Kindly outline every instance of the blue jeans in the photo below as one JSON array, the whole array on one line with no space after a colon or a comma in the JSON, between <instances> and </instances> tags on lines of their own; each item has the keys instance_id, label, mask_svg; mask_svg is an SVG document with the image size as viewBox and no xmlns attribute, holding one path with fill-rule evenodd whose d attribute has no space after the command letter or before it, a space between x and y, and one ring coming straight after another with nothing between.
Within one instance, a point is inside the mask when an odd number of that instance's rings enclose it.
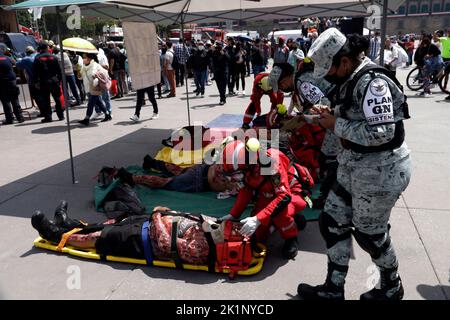
<instances>
[{"instance_id":1,"label":"blue jeans","mask_svg":"<svg viewBox=\"0 0 450 320\"><path fill-rule=\"evenodd\" d=\"M177 176L172 177L170 182L163 188L174 191L183 192L201 192L209 190L209 186L207 178L208 171L210 166L205 164L196 165L187 169L181 174Z\"/></svg>"},{"instance_id":2,"label":"blue jeans","mask_svg":"<svg viewBox=\"0 0 450 320\"><path fill-rule=\"evenodd\" d=\"M428 91L430 90L431 82L431 76L434 74L438 73L441 68L442 68L443 62L441 55L436 57L434 57L427 59L425 59L424 64L423 73L424 87L424 91Z\"/></svg>"},{"instance_id":3,"label":"blue jeans","mask_svg":"<svg viewBox=\"0 0 450 320\"><path fill-rule=\"evenodd\" d=\"M81 101L80 96L78 92L75 76L74 75L68 76L66 74L66 77L67 83L71 90L72 94L75 99L77 103L77 104L81 104ZM68 89L65 90L68 91Z\"/></svg>"},{"instance_id":4,"label":"blue jeans","mask_svg":"<svg viewBox=\"0 0 450 320\"><path fill-rule=\"evenodd\" d=\"M198 93L203 94L205 93L205 88L207 76L207 70L194 70L194 80L197 90Z\"/></svg>"},{"instance_id":5,"label":"blue jeans","mask_svg":"<svg viewBox=\"0 0 450 320\"><path fill-rule=\"evenodd\" d=\"M105 105L101 96L94 95L88 94L88 102L86 114L86 118L90 118L92 115L95 106L98 106L101 111L106 115L107 113Z\"/></svg>"},{"instance_id":6,"label":"blue jeans","mask_svg":"<svg viewBox=\"0 0 450 320\"><path fill-rule=\"evenodd\" d=\"M105 90L102 95L102 99L105 105L106 109L109 114L112 114L112 110L110 96L109 90ZM101 112L100 108L96 105L95 107L95 111L96 113L100 113Z\"/></svg>"}]
</instances>

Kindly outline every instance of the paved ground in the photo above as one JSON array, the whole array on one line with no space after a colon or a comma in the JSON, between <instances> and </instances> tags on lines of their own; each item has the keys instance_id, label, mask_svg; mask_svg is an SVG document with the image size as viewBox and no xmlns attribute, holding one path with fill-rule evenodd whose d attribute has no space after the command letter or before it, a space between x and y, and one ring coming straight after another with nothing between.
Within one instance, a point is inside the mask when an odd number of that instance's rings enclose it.
<instances>
[{"instance_id":1,"label":"paved ground","mask_svg":"<svg viewBox=\"0 0 450 320\"><path fill-rule=\"evenodd\" d=\"M62 121L43 125L35 118L22 124L0 127L0 230L0 298L11 299L286 299L295 298L297 285L300 281L318 284L324 281L326 270L326 259L324 243L320 236L316 222L310 224L300 236L301 249L295 261L284 262L279 255L281 242L276 236L272 239L267 260L261 273L251 277L241 277L232 282L222 275L159 268L137 267L125 264L93 262L47 252L33 248L32 243L37 234L30 224L30 217L36 208L52 216L59 199L69 200L71 216L92 221L101 221L105 218L93 209L93 196L94 177L102 165L125 165L140 164L145 153L153 154L161 147L160 140L167 137L170 129L185 125L187 121L185 88L178 88L177 98L158 100L161 117L157 120L148 120L152 110L146 106L142 112L143 122L133 125L128 119L133 113L135 95L130 95L113 103L113 121L106 123L96 123L88 127L81 127L75 122L84 116L85 108L70 111L77 184L71 183L66 127ZM444 94L436 94L431 98L418 98L408 91L412 119L406 122L407 141L412 151L413 177L410 186L398 202L392 213L392 235L400 261L400 270L406 290L405 299L449 299L450 295L450 143L450 103L443 102ZM191 119L205 124L223 113L242 114L248 102L248 97L230 97L226 105L219 107L217 89L215 85L207 87L205 98L193 98L190 102ZM355 244L346 287L346 298L357 299L373 280L373 267L367 255ZM81 274L81 288L69 289L74 271ZM407 71L399 69L399 77L404 81ZM247 78L247 87L250 88L251 78Z\"/></svg>"}]
</instances>

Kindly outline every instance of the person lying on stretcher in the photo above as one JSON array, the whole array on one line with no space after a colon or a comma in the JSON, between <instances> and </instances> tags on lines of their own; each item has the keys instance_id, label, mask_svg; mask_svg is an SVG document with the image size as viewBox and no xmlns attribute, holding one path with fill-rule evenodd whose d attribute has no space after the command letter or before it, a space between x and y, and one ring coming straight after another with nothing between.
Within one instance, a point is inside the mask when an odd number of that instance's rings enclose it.
<instances>
[{"instance_id":1,"label":"person lying on stretcher","mask_svg":"<svg viewBox=\"0 0 450 320\"><path fill-rule=\"evenodd\" d=\"M200 164L187 168L183 168L173 164L154 159L149 155L144 156L143 169L147 171L154 170L161 172L164 176L146 175L133 175L122 168L119 172L120 178L129 184L140 184L152 188L159 189L163 189L181 192L202 192L206 191L225 192L232 194L237 194L242 184L243 176L238 174L231 176L223 175L223 166L219 164L214 164L210 165L204 164Z\"/></svg>"},{"instance_id":2,"label":"person lying on stretcher","mask_svg":"<svg viewBox=\"0 0 450 320\"><path fill-rule=\"evenodd\" d=\"M154 207L152 215L130 215L116 221L110 220L102 224L86 224L79 220L69 218L67 201L63 201L57 206L53 220L48 219L42 212L38 211L32 216L31 221L33 228L37 230L41 237L56 244L61 243L64 234L67 239L64 245L73 247L77 249L95 249L97 254L104 256L112 256L139 259L149 259L149 249L154 260L164 260L171 259L191 264L204 264L208 263L211 246L223 243L226 228L215 218L202 215L201 216L173 211L165 207ZM175 225L177 229L177 238L173 242L171 229ZM241 226L237 221L232 228L238 231ZM208 232L212 236L208 239ZM176 257L172 256L175 250ZM68 234L71 230L73 234ZM241 242L245 238L241 237Z\"/></svg>"}]
</instances>

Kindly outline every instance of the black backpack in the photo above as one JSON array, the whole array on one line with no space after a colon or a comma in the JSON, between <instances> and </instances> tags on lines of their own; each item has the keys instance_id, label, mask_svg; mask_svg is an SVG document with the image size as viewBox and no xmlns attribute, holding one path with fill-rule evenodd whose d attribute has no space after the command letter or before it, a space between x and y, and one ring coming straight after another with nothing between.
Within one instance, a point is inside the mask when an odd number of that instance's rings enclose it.
<instances>
[{"instance_id":1,"label":"black backpack","mask_svg":"<svg viewBox=\"0 0 450 320\"><path fill-rule=\"evenodd\" d=\"M172 68L175 69L179 69L180 67L179 59L178 58L174 52L173 54L173 60L171 64Z\"/></svg>"}]
</instances>

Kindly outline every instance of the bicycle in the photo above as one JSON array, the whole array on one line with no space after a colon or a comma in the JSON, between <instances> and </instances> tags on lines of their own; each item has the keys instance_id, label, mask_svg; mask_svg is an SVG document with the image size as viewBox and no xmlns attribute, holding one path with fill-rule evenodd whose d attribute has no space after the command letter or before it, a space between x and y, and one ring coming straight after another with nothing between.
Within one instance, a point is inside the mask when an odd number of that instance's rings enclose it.
<instances>
[{"instance_id":1,"label":"bicycle","mask_svg":"<svg viewBox=\"0 0 450 320\"><path fill-rule=\"evenodd\" d=\"M442 92L447 93L445 94L450 94L450 87L448 86L448 82L450 71L450 61L446 61L443 65L441 69L437 72L433 73L431 76L431 84L438 84ZM424 85L421 73L423 67L417 66L411 70L408 74L406 83L408 88L413 91L417 91L423 88Z\"/></svg>"}]
</instances>

